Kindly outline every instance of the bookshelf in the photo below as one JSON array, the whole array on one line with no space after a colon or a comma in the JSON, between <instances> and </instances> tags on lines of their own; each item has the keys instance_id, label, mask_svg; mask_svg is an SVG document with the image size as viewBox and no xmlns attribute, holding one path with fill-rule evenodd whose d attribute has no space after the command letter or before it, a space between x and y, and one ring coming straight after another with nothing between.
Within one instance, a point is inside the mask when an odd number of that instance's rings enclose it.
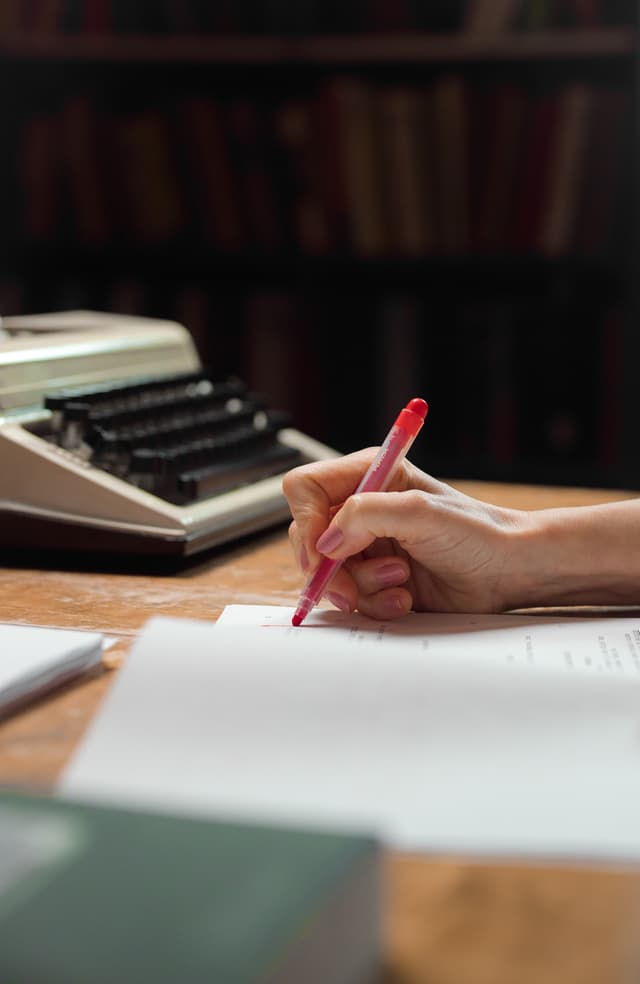
<instances>
[{"instance_id":1,"label":"bookshelf","mask_svg":"<svg viewBox=\"0 0 640 984\"><path fill-rule=\"evenodd\" d=\"M179 35L165 36L129 36L9 33L0 38L0 50L4 56L23 59L62 59L66 61L82 61L158 63L249 64L345 66L408 63L448 63L482 60L512 61L537 59L629 56L634 54L635 31L628 27L607 27L597 30L584 28L492 36L464 34L446 36L423 34L395 34L380 36L326 36L290 38L243 36L229 37Z\"/></svg>"},{"instance_id":2,"label":"bookshelf","mask_svg":"<svg viewBox=\"0 0 640 984\"><path fill-rule=\"evenodd\" d=\"M28 6L8 1L0 40L2 142L16 153L2 164L4 236L0 246L0 304L5 312L84 306L177 317L190 327L204 359L220 374L236 372L292 413L297 425L344 451L377 441L407 395L424 394L432 407L420 463L439 476L640 487L635 440L639 414L635 399L637 233L640 221L634 175L637 159L637 43L635 3L574 0L489 4L504 20L486 31L487 0L430 5L430 24L416 4L354 3L349 24L337 5L300 5L295 24L269 5L221 5L223 32L195 3L142 5L137 21L126 20L125 3L34 0Z\"/></svg>"}]
</instances>

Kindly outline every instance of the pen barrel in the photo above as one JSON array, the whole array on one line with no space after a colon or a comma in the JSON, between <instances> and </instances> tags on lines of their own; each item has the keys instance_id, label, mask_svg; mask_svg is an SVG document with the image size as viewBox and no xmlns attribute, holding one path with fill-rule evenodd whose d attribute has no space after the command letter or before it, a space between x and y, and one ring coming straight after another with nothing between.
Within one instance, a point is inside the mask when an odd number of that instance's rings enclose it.
<instances>
[{"instance_id":1,"label":"pen barrel","mask_svg":"<svg viewBox=\"0 0 640 984\"><path fill-rule=\"evenodd\" d=\"M404 457L414 441L419 429L413 433L396 424L389 433L372 464L357 488L356 493L375 491L385 491L392 480L395 468Z\"/></svg>"},{"instance_id":2,"label":"pen barrel","mask_svg":"<svg viewBox=\"0 0 640 984\"><path fill-rule=\"evenodd\" d=\"M324 557L314 573L304 587L300 601L301 603L310 602L313 607L323 595L331 580L338 569L341 565L341 562L327 557Z\"/></svg>"},{"instance_id":3,"label":"pen barrel","mask_svg":"<svg viewBox=\"0 0 640 984\"><path fill-rule=\"evenodd\" d=\"M392 428L367 472L355 492L384 491L391 479L396 466L413 442L417 433L408 434L406 428L396 425ZM325 556L304 587L301 597L299 607L313 607L324 594L329 584L342 562Z\"/></svg>"},{"instance_id":4,"label":"pen barrel","mask_svg":"<svg viewBox=\"0 0 640 984\"><path fill-rule=\"evenodd\" d=\"M420 399L414 399L402 410L380 448L374 460L356 489L355 493L381 491L385 491L389 485L396 467L405 456L420 431L428 408L426 402ZM343 562L324 557L316 570L306 583L293 619L294 626L299 625L309 612L323 596L331 580Z\"/></svg>"}]
</instances>

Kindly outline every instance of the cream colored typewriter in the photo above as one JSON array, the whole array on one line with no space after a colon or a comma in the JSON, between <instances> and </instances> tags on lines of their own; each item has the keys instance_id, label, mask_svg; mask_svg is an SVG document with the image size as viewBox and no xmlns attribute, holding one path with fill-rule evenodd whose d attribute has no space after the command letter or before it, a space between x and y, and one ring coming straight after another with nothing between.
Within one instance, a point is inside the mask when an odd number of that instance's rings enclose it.
<instances>
[{"instance_id":1,"label":"cream colored typewriter","mask_svg":"<svg viewBox=\"0 0 640 984\"><path fill-rule=\"evenodd\" d=\"M297 464L334 455L330 449L291 427L283 414L269 408L238 379L217 379L203 369L188 331L176 322L85 311L4 318L0 324L0 546L186 556L288 520L289 512L281 488L282 475Z\"/></svg>"}]
</instances>

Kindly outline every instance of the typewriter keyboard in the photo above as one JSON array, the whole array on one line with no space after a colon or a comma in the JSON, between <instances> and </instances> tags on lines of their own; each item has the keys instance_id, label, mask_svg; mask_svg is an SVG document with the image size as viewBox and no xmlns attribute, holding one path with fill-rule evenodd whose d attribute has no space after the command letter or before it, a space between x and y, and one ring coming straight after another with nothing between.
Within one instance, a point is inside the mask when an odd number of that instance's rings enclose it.
<instances>
[{"instance_id":1,"label":"typewriter keyboard","mask_svg":"<svg viewBox=\"0 0 640 984\"><path fill-rule=\"evenodd\" d=\"M289 423L285 414L268 409L261 398L248 392L241 380L212 381L206 373L197 372L159 379L145 379L105 386L58 391L45 397L45 405L51 413L51 428L47 439L91 464L173 503L182 505L218 494L288 470L303 460L300 452L279 441L278 432Z\"/></svg>"}]
</instances>

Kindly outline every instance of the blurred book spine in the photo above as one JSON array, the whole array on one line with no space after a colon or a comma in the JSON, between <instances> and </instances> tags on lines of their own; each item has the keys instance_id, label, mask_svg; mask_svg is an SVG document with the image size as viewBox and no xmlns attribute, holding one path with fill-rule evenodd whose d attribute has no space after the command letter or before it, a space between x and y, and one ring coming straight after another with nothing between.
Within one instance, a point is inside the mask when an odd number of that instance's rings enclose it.
<instances>
[{"instance_id":1,"label":"blurred book spine","mask_svg":"<svg viewBox=\"0 0 640 984\"><path fill-rule=\"evenodd\" d=\"M380 84L341 75L328 78L307 94L267 101L251 95L224 100L206 91L187 92L175 106L130 113L99 106L89 95L72 95L21 120L17 137L21 194L9 211L14 237L26 242L54 242L60 231L60 212L69 210L62 237L69 244L107 245L119 230L132 244L186 242L193 248L208 247L221 254L259 253L310 256L351 255L360 258L406 258L516 252L558 257L574 254L605 258L613 246L626 198L622 180L629 139L630 94L620 85L573 82L539 93L505 81L473 89L460 75L444 73L427 83Z\"/></svg>"}]
</instances>

